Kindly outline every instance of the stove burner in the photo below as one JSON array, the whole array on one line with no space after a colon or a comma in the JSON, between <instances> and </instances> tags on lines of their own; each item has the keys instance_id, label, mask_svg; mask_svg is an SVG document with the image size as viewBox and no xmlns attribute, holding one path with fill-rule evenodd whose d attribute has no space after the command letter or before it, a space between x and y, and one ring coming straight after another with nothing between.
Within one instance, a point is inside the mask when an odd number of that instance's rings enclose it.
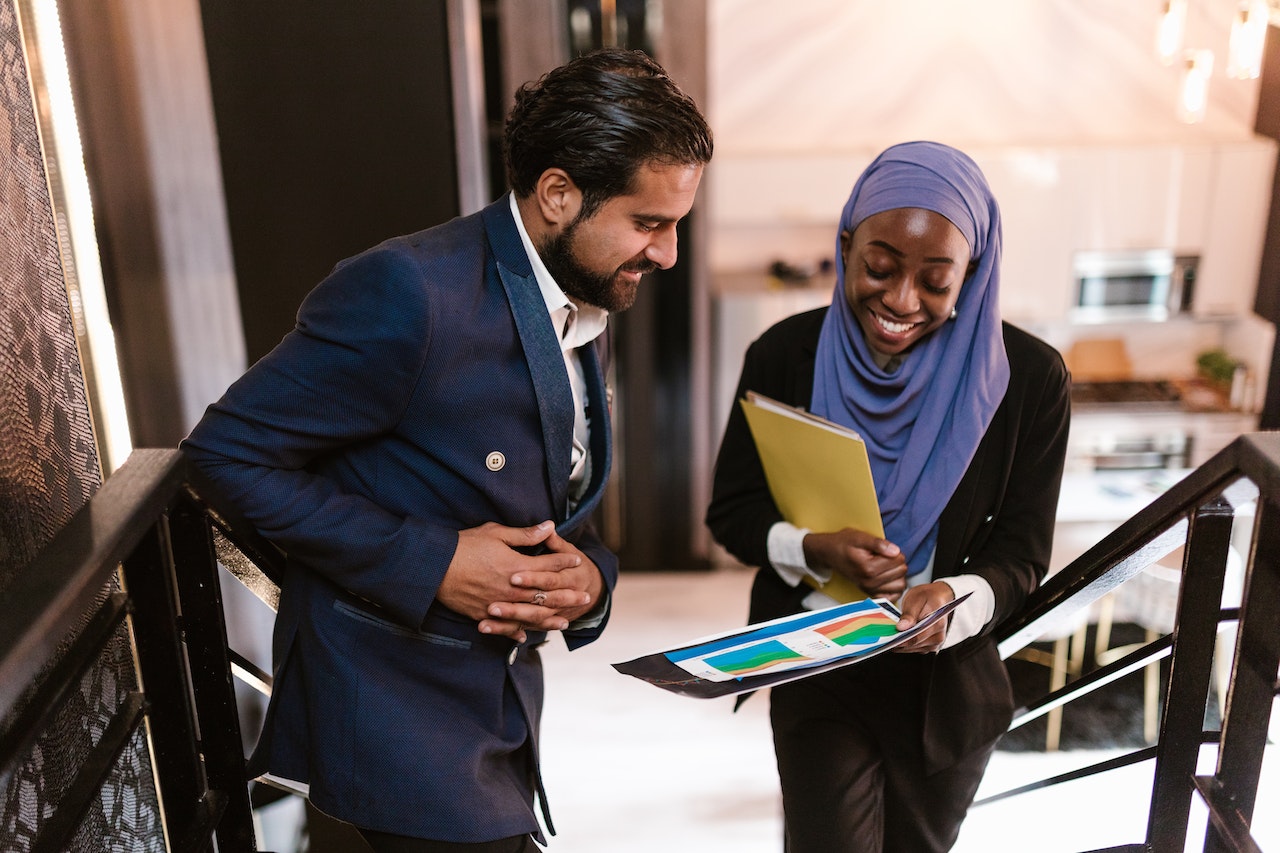
<instances>
[{"instance_id":1,"label":"stove burner","mask_svg":"<svg viewBox=\"0 0 1280 853\"><path fill-rule=\"evenodd\" d=\"M1180 392L1172 383L1162 380L1124 380L1120 381L1082 382L1073 383L1071 393L1072 403L1077 404L1112 404L1159 403L1164 404L1177 403L1181 398Z\"/></svg>"}]
</instances>

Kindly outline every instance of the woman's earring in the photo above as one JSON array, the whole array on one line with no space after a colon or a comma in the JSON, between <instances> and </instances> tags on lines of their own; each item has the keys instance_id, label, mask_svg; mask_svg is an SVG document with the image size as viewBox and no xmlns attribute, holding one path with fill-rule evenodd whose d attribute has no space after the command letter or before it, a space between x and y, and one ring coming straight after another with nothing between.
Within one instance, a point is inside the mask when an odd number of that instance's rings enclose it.
<instances>
[{"instance_id":1,"label":"woman's earring","mask_svg":"<svg viewBox=\"0 0 1280 853\"><path fill-rule=\"evenodd\" d=\"M957 316L957 309L953 306L950 313L949 318L951 320L955 320Z\"/></svg>"}]
</instances>

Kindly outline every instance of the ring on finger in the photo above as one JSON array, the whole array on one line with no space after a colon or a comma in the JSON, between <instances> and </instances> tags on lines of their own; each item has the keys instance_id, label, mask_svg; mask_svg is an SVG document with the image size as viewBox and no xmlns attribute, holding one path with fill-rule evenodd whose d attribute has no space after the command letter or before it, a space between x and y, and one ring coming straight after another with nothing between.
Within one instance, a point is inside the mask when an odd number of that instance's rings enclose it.
<instances>
[{"instance_id":1,"label":"ring on finger","mask_svg":"<svg viewBox=\"0 0 1280 853\"><path fill-rule=\"evenodd\" d=\"M538 606L544 605L547 598L546 592L542 591L537 591L532 598L531 603Z\"/></svg>"}]
</instances>

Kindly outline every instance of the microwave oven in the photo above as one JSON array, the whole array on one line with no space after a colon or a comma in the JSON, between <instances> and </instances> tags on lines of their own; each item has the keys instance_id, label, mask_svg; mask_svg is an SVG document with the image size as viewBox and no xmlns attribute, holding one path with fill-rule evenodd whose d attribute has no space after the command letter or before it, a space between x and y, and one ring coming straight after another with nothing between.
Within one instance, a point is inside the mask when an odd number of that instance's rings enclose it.
<instances>
[{"instance_id":1,"label":"microwave oven","mask_svg":"<svg viewBox=\"0 0 1280 853\"><path fill-rule=\"evenodd\" d=\"M1191 255L1179 255L1170 250L1142 250L1138 251L1078 251L1073 258L1074 298L1071 315L1073 321L1089 323L1144 321L1161 321L1191 310L1199 258Z\"/></svg>"}]
</instances>

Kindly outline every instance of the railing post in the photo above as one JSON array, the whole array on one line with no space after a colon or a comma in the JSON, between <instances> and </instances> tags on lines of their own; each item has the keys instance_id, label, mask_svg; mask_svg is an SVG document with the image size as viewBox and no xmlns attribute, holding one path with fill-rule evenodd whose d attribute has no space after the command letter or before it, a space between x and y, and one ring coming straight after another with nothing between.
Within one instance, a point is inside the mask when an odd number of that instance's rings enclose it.
<instances>
[{"instance_id":1,"label":"railing post","mask_svg":"<svg viewBox=\"0 0 1280 853\"><path fill-rule=\"evenodd\" d=\"M1204 851L1214 853L1235 849L1226 842L1230 825L1251 824L1277 683L1277 672L1280 667L1280 542L1280 508L1275 491L1264 491L1259 501L1254 547L1247 566L1231 681L1222 728L1222 734L1215 776L1215 804L1230 803L1233 815L1222 814L1220 808L1212 808Z\"/></svg>"},{"instance_id":2,"label":"railing post","mask_svg":"<svg viewBox=\"0 0 1280 853\"><path fill-rule=\"evenodd\" d=\"M1147 849L1153 853L1181 853L1184 848L1194 787L1193 779L1200 747L1212 673L1213 657L1235 510L1225 499L1218 498L1193 511L1185 550L1170 657L1168 682L1163 704L1147 833Z\"/></svg>"},{"instance_id":3,"label":"railing post","mask_svg":"<svg viewBox=\"0 0 1280 853\"><path fill-rule=\"evenodd\" d=\"M241 734L230 665L217 564L209 521L189 500L179 499L169 516L175 575L195 706L202 711L197 723L209 788L226 796L226 809L217 827L219 853L256 850Z\"/></svg>"},{"instance_id":4,"label":"railing post","mask_svg":"<svg viewBox=\"0 0 1280 853\"><path fill-rule=\"evenodd\" d=\"M201 819L201 801L205 788L203 770L198 759L197 735L193 726L194 715L179 632L165 518L161 516L123 563L125 587L135 610L131 621L140 676L147 704L147 724L152 747L152 761L170 843L186 836Z\"/></svg>"}]
</instances>

